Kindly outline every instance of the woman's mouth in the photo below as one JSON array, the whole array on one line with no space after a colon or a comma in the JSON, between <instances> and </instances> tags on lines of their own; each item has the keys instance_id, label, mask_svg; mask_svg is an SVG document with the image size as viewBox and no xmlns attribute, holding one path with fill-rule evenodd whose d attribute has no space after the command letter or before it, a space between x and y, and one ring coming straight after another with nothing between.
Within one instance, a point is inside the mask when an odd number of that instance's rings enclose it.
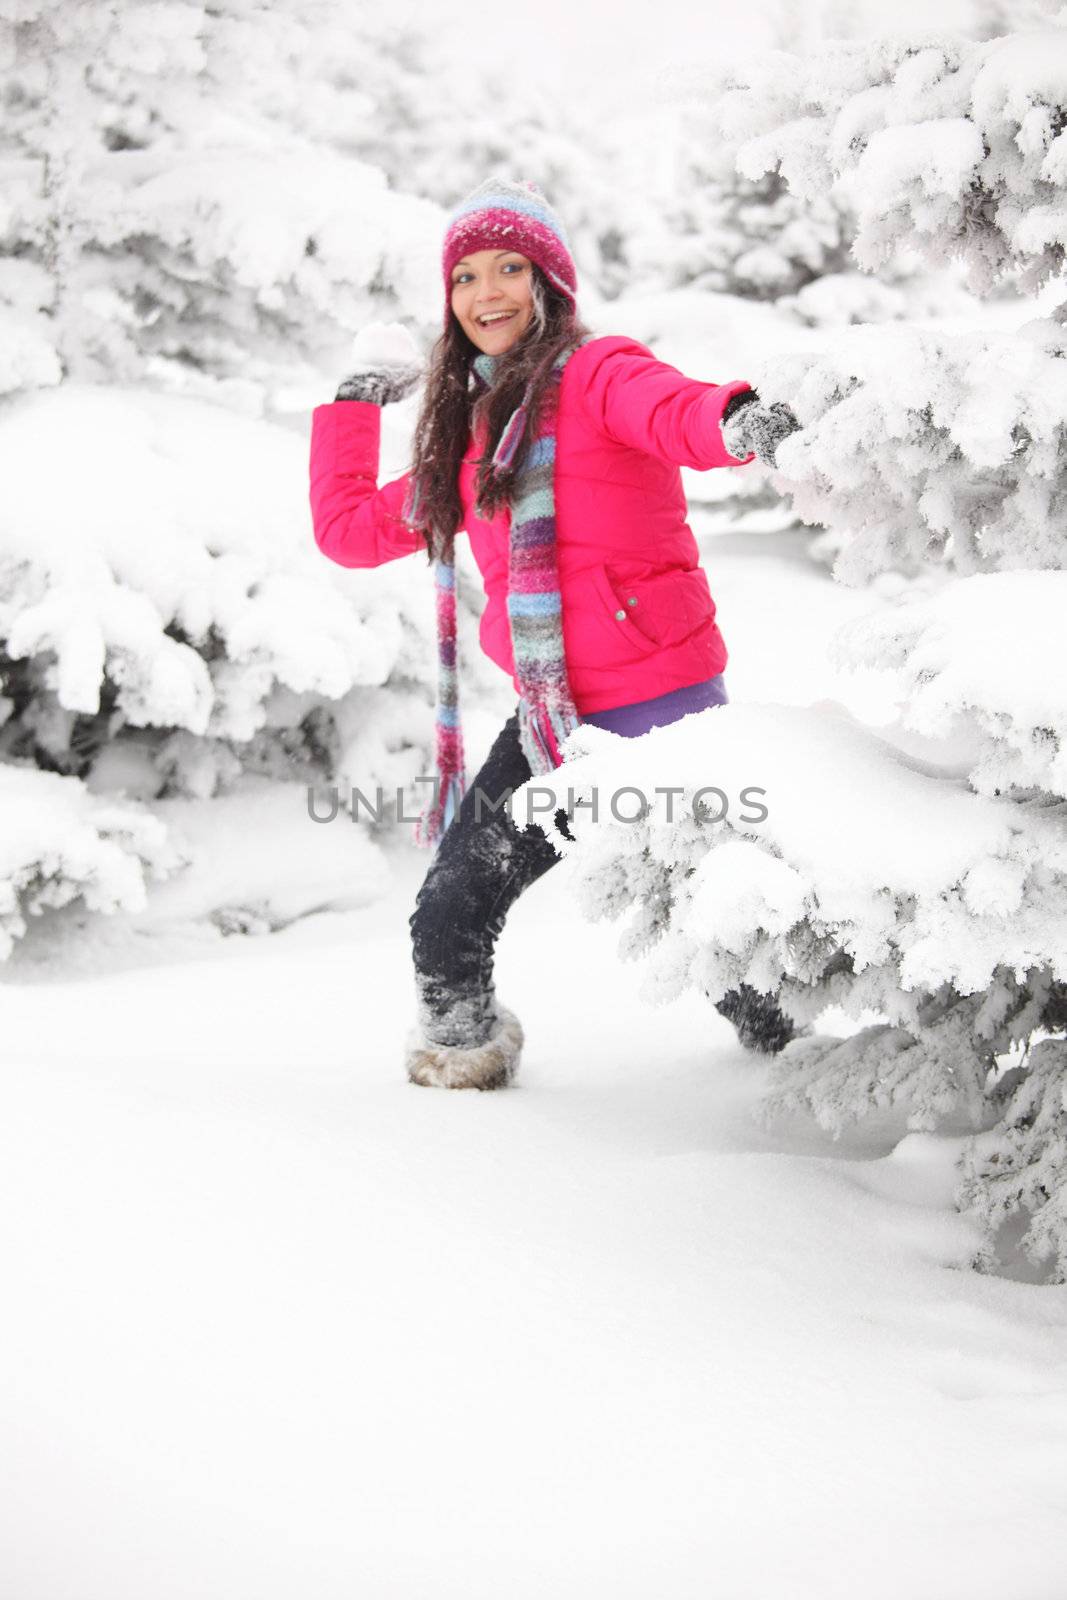
<instances>
[{"instance_id":1,"label":"woman's mouth","mask_svg":"<svg viewBox=\"0 0 1067 1600\"><path fill-rule=\"evenodd\" d=\"M497 312L481 315L476 320L481 328L488 329L509 321L518 313L512 310L511 312Z\"/></svg>"}]
</instances>

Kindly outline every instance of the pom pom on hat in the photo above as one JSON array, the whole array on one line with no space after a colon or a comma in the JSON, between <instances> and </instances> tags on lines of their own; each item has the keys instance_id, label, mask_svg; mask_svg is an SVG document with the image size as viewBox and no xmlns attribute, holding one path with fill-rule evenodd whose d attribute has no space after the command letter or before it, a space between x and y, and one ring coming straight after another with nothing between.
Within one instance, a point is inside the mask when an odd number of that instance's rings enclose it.
<instances>
[{"instance_id":1,"label":"pom pom on hat","mask_svg":"<svg viewBox=\"0 0 1067 1600\"><path fill-rule=\"evenodd\" d=\"M456 263L466 255L485 248L516 249L538 265L556 289L576 304L577 276L562 221L534 182L494 178L484 181L451 212L443 242L442 263L445 292L445 326L450 316L451 275Z\"/></svg>"}]
</instances>

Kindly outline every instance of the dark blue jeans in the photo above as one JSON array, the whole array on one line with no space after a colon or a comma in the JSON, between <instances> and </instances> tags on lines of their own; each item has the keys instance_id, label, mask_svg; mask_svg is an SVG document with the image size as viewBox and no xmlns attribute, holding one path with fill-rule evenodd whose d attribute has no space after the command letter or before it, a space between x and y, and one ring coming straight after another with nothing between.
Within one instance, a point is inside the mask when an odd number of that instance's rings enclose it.
<instances>
[{"instance_id":1,"label":"dark blue jeans","mask_svg":"<svg viewBox=\"0 0 1067 1600\"><path fill-rule=\"evenodd\" d=\"M410 918L417 993L418 1019L425 1039L435 1044L471 1047L486 1041L495 1020L493 970L494 947L509 910L523 892L562 858L535 823L521 829L511 820L503 800L531 777L531 770L520 746L517 710L506 722L438 846ZM555 823L570 838L565 809L555 813Z\"/></svg>"},{"instance_id":2,"label":"dark blue jeans","mask_svg":"<svg viewBox=\"0 0 1067 1600\"><path fill-rule=\"evenodd\" d=\"M495 1022L494 949L509 911L521 894L562 858L539 825L518 826L510 817L503 799L530 779L531 771L519 743L517 710L504 725L435 853L409 919L415 970L418 1022L425 1039L434 1044L469 1048L485 1042ZM718 1001L715 1008L736 1026L743 1044L768 1052L780 1049L792 1035L792 1028L773 1000L743 984ZM554 827L570 839L566 811L560 808L554 815Z\"/></svg>"}]
</instances>

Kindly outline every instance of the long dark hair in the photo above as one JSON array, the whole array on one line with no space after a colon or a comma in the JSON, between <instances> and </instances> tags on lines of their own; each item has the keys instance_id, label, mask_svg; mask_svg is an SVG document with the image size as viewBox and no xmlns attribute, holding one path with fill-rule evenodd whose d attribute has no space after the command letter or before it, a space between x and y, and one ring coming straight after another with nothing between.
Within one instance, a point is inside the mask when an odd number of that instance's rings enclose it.
<instances>
[{"instance_id":1,"label":"long dark hair","mask_svg":"<svg viewBox=\"0 0 1067 1600\"><path fill-rule=\"evenodd\" d=\"M479 352L450 311L448 325L431 352L429 370L416 430L411 489L403 513L424 537L430 562L438 554L452 560L455 535L463 521L458 475L473 423L486 423L486 452L477 460L476 503L479 516L490 517L507 501L536 431L545 388L557 356L589 334L571 301L553 286L535 263L531 263L533 314L524 335L502 356L492 388L479 396L473 386L472 361ZM527 423L522 444L509 468L491 471L491 459L506 424L528 390Z\"/></svg>"}]
</instances>

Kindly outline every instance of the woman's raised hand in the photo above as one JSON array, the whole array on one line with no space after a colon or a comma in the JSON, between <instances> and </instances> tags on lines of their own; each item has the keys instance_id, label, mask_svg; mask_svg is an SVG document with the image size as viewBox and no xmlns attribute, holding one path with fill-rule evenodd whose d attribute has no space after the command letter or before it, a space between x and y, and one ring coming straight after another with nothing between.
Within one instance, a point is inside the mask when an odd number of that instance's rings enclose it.
<instances>
[{"instance_id":1,"label":"woman's raised hand","mask_svg":"<svg viewBox=\"0 0 1067 1600\"><path fill-rule=\"evenodd\" d=\"M791 409L783 402L775 402L766 407L760 400L756 391L751 389L731 397L725 408L722 425L722 438L731 455L742 457L754 453L760 461L772 468L776 466L775 454L777 447L785 437L799 429L801 425Z\"/></svg>"},{"instance_id":2,"label":"woman's raised hand","mask_svg":"<svg viewBox=\"0 0 1067 1600\"><path fill-rule=\"evenodd\" d=\"M408 332L401 324L374 323L362 330L353 341L351 372L342 380L334 400L368 401L380 406L403 399L412 392L424 375L424 365L418 348Z\"/></svg>"}]
</instances>

